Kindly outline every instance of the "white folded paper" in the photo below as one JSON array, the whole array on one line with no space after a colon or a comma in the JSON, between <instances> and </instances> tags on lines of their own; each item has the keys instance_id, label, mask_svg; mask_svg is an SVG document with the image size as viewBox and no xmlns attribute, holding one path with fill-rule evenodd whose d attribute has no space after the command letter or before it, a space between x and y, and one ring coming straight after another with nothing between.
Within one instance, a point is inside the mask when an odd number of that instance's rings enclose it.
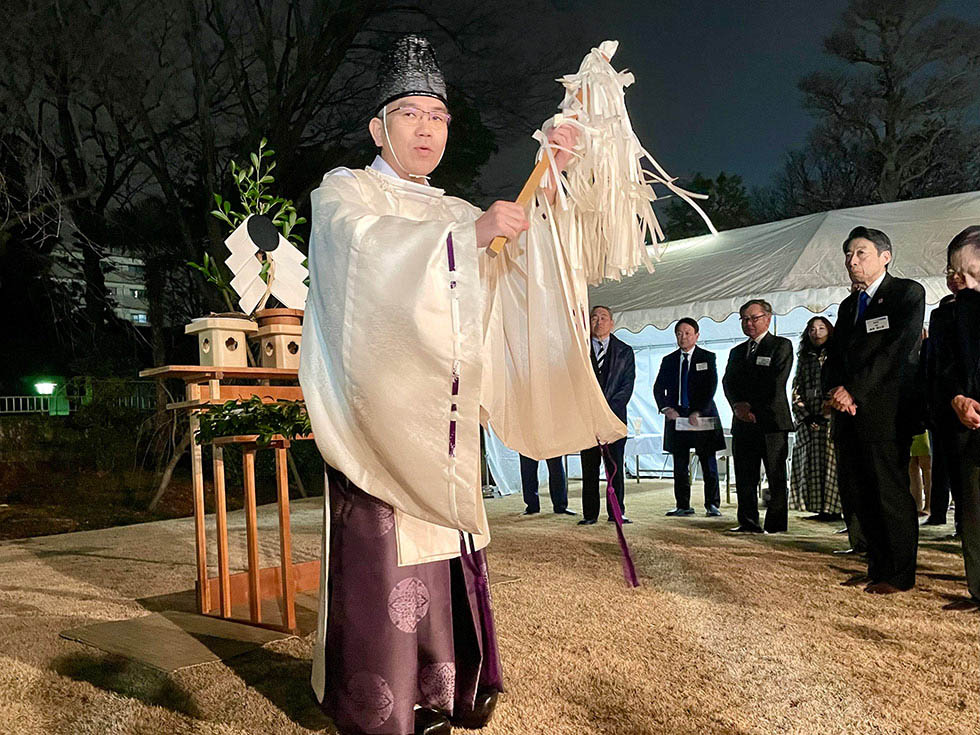
<instances>
[{"instance_id":1,"label":"white folded paper","mask_svg":"<svg viewBox=\"0 0 980 735\"><path fill-rule=\"evenodd\" d=\"M680 431L713 431L718 420L716 417L698 417L696 426L692 424L688 418L680 417L676 421L675 430Z\"/></svg>"}]
</instances>

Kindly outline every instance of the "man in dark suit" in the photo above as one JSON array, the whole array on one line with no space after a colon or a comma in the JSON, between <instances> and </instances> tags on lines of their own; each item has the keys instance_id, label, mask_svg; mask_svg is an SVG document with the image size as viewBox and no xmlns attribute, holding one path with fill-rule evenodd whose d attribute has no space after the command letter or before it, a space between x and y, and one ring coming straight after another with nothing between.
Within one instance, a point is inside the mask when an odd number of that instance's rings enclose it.
<instances>
[{"instance_id":1,"label":"man in dark suit","mask_svg":"<svg viewBox=\"0 0 980 735\"><path fill-rule=\"evenodd\" d=\"M879 230L857 226L844 242L845 263L854 290L841 304L835 329L835 338L824 366L824 382L830 406L834 409L833 429L838 461L839 485L842 501L853 508L868 550L868 574L849 579L847 584L867 583L866 592L885 595L914 587L918 533L917 506L911 494L908 467L911 438L922 415L921 400L915 390L925 304L923 287L914 281L892 277L886 270L892 258L891 240Z\"/></svg>"},{"instance_id":2,"label":"man in dark suit","mask_svg":"<svg viewBox=\"0 0 980 735\"><path fill-rule=\"evenodd\" d=\"M678 349L664 357L653 387L654 396L660 412L665 415L664 451L672 453L674 482L675 508L667 512L666 516L687 516L695 513L690 504L689 453L693 447L698 457L704 479L704 503L707 516L720 516L720 495L716 457L716 452L725 448L724 436L714 399L718 381L715 354L697 346L699 327L696 320L686 317L679 320L675 328ZM678 418L688 419L693 430L677 430ZM712 425L710 431L704 424Z\"/></svg>"},{"instance_id":3,"label":"man in dark suit","mask_svg":"<svg viewBox=\"0 0 980 735\"><path fill-rule=\"evenodd\" d=\"M567 508L567 483L562 456L546 459L549 476L549 491L554 513L558 515L577 515ZM526 508L522 515L533 515L540 512L538 473L539 461L519 454L523 496Z\"/></svg>"},{"instance_id":4,"label":"man in dark suit","mask_svg":"<svg viewBox=\"0 0 980 735\"><path fill-rule=\"evenodd\" d=\"M604 306L594 306L590 312L592 365L610 409L625 423L627 419L627 405L632 394L635 377L635 360L632 348L611 334L614 324L611 310ZM613 479L613 485L621 510L625 515L624 490L624 453L626 437L606 446L604 454L602 447L596 446L581 451L583 519L578 525L591 525L596 523L600 509L599 496L599 474L600 458L604 459L606 471ZM610 521L614 520L612 510L607 499L607 514ZM624 516L623 523L631 523L629 519Z\"/></svg>"},{"instance_id":5,"label":"man in dark suit","mask_svg":"<svg viewBox=\"0 0 980 735\"><path fill-rule=\"evenodd\" d=\"M729 530L733 532L779 533L787 531L787 472L788 434L794 427L788 401L786 388L793 362L793 348L790 340L769 333L773 307L768 302L757 299L746 302L739 311L742 329L748 339L731 350L723 381L724 392L733 409L732 446L738 504L738 526ZM760 478L760 463L764 465L770 488L764 527L759 524L758 489Z\"/></svg>"},{"instance_id":6,"label":"man in dark suit","mask_svg":"<svg viewBox=\"0 0 980 735\"><path fill-rule=\"evenodd\" d=\"M961 511L963 553L970 599L967 606L980 607L980 226L970 226L957 235L949 245L948 254L951 270L963 280L965 288L957 294L953 309L953 323L950 338L943 346L949 346L939 354L940 374L952 407L965 430L959 434L956 444L956 454L960 496L956 502ZM955 602L946 607L963 607Z\"/></svg>"}]
</instances>

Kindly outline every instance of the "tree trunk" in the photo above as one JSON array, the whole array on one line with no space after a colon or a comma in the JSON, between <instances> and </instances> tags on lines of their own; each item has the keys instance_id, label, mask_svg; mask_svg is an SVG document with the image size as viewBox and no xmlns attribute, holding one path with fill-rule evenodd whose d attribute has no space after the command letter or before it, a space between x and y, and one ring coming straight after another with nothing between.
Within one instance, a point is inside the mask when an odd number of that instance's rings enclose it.
<instances>
[{"instance_id":1,"label":"tree trunk","mask_svg":"<svg viewBox=\"0 0 980 735\"><path fill-rule=\"evenodd\" d=\"M292 453L287 450L287 454L288 466L300 494L303 498L307 498L308 496L292 454Z\"/></svg>"},{"instance_id":2,"label":"tree trunk","mask_svg":"<svg viewBox=\"0 0 980 735\"><path fill-rule=\"evenodd\" d=\"M184 453L189 448L192 437L192 433L189 428L176 448L173 455L164 470L159 487L148 505L148 511L154 511L171 481L174 470L177 464Z\"/></svg>"}]
</instances>

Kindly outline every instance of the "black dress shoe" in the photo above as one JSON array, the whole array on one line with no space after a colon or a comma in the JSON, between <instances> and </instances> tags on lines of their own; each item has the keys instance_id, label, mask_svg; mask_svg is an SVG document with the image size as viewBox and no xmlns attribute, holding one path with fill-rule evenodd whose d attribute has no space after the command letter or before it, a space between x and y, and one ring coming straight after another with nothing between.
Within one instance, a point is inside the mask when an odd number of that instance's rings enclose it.
<instances>
[{"instance_id":1,"label":"black dress shoe","mask_svg":"<svg viewBox=\"0 0 980 735\"><path fill-rule=\"evenodd\" d=\"M738 526L727 530L731 533L763 533L763 529L759 528L754 528L742 526Z\"/></svg>"},{"instance_id":2,"label":"black dress shoe","mask_svg":"<svg viewBox=\"0 0 980 735\"><path fill-rule=\"evenodd\" d=\"M721 511L719 510L717 506L711 505L706 510L706 517L721 517L722 515Z\"/></svg>"},{"instance_id":3,"label":"black dress shoe","mask_svg":"<svg viewBox=\"0 0 980 735\"><path fill-rule=\"evenodd\" d=\"M567 509L553 511L555 515L561 515L576 516L577 513L566 508Z\"/></svg>"},{"instance_id":4,"label":"black dress shoe","mask_svg":"<svg viewBox=\"0 0 980 735\"><path fill-rule=\"evenodd\" d=\"M850 548L841 550L839 549L832 552L835 555L859 555L865 552L861 551L853 548Z\"/></svg>"},{"instance_id":5,"label":"black dress shoe","mask_svg":"<svg viewBox=\"0 0 980 735\"><path fill-rule=\"evenodd\" d=\"M452 726L467 729L479 729L485 727L490 721L497 702L499 693L495 690L479 690L476 695L473 709L463 713L456 714L448 720Z\"/></svg>"},{"instance_id":6,"label":"black dress shoe","mask_svg":"<svg viewBox=\"0 0 980 735\"><path fill-rule=\"evenodd\" d=\"M624 525L634 523L627 517L623 516L622 518L622 522ZM608 518L607 521L609 523L615 523L615 519L613 518Z\"/></svg>"},{"instance_id":7,"label":"black dress shoe","mask_svg":"<svg viewBox=\"0 0 980 735\"><path fill-rule=\"evenodd\" d=\"M693 508L676 508L675 508L665 513L665 516L687 516L694 515L695 512Z\"/></svg>"},{"instance_id":8,"label":"black dress shoe","mask_svg":"<svg viewBox=\"0 0 980 735\"><path fill-rule=\"evenodd\" d=\"M925 519L920 525L927 526L939 526L946 525L946 518L934 518L930 516Z\"/></svg>"},{"instance_id":9,"label":"black dress shoe","mask_svg":"<svg viewBox=\"0 0 980 735\"><path fill-rule=\"evenodd\" d=\"M535 510L525 509L525 511L523 511L521 515L527 516L537 514L541 511Z\"/></svg>"},{"instance_id":10,"label":"black dress shoe","mask_svg":"<svg viewBox=\"0 0 980 735\"><path fill-rule=\"evenodd\" d=\"M414 731L414 735L451 735L452 729L450 719L443 713L427 708L420 708L415 710Z\"/></svg>"},{"instance_id":11,"label":"black dress shoe","mask_svg":"<svg viewBox=\"0 0 980 735\"><path fill-rule=\"evenodd\" d=\"M579 521L578 521L577 525L591 525L596 524L597 520L598 519L591 519L585 518Z\"/></svg>"}]
</instances>

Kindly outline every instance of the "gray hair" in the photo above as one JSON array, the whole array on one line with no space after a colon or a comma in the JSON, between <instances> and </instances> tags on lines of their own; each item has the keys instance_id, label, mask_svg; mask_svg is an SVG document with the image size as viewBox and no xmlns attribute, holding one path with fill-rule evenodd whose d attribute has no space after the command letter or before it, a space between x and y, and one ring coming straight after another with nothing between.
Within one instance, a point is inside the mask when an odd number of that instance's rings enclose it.
<instances>
[{"instance_id":1,"label":"gray hair","mask_svg":"<svg viewBox=\"0 0 980 735\"><path fill-rule=\"evenodd\" d=\"M740 317L750 306L757 305L763 309L765 313L771 316L773 312L771 304L767 301L763 299L752 299L743 304L739 309L739 313Z\"/></svg>"},{"instance_id":2,"label":"gray hair","mask_svg":"<svg viewBox=\"0 0 980 735\"><path fill-rule=\"evenodd\" d=\"M974 225L966 228L955 236L949 244L947 248L947 264L949 264L953 255L954 254L965 247L969 246L976 252L980 253L980 226Z\"/></svg>"},{"instance_id":3,"label":"gray hair","mask_svg":"<svg viewBox=\"0 0 980 735\"><path fill-rule=\"evenodd\" d=\"M590 313L590 318L594 314L596 310L601 309L606 311L609 316L610 320L614 320L613 314L610 308L604 305L596 305L591 308Z\"/></svg>"}]
</instances>

